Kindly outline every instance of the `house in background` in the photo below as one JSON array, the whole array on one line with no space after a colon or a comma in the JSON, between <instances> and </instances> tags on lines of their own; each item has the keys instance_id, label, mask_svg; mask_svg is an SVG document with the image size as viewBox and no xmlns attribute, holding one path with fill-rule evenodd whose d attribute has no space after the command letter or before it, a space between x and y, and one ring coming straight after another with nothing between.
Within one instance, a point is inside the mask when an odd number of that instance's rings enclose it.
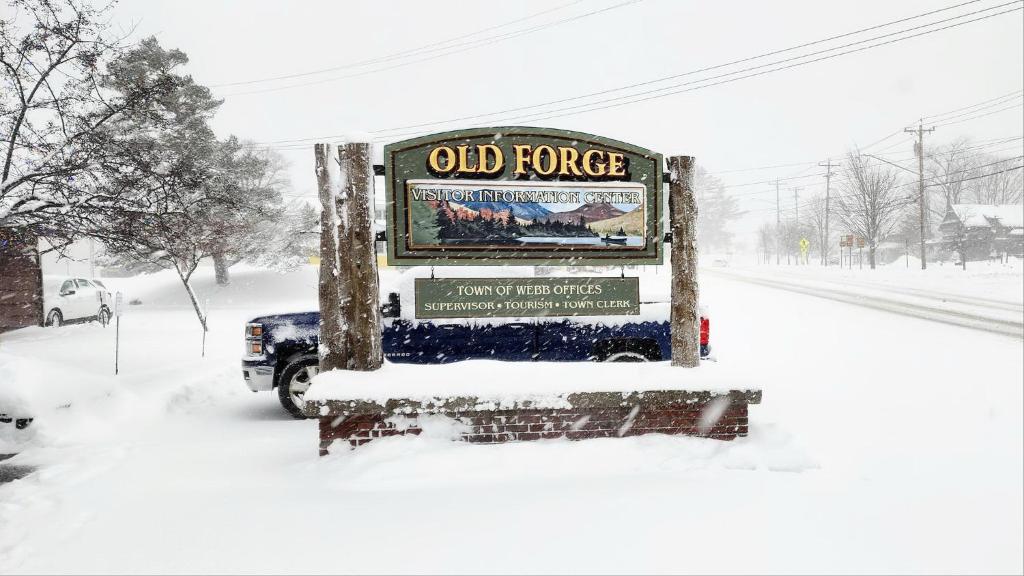
<instances>
[{"instance_id":1,"label":"house in background","mask_svg":"<svg viewBox=\"0 0 1024 576\"><path fill-rule=\"evenodd\" d=\"M1024 258L1024 205L953 204L949 206L943 220L939 226L943 247L962 256L968 261L984 260L1005 254Z\"/></svg>"},{"instance_id":2,"label":"house in background","mask_svg":"<svg viewBox=\"0 0 1024 576\"><path fill-rule=\"evenodd\" d=\"M43 300L42 277L37 239L8 228L0 227L0 333L28 326L41 326L43 319Z\"/></svg>"}]
</instances>

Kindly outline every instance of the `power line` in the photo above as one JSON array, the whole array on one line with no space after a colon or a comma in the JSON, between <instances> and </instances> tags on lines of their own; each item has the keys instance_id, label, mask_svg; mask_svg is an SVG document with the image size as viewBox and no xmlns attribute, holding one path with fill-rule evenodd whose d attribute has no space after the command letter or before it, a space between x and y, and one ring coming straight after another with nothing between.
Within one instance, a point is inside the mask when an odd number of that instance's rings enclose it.
<instances>
[{"instance_id":1,"label":"power line","mask_svg":"<svg viewBox=\"0 0 1024 576\"><path fill-rule=\"evenodd\" d=\"M554 110L539 112L517 117L501 119L500 123L546 120L638 103L746 79L801 66L910 39L1020 10L1019 7L1008 10L886 41L780 67L722 80L715 82L678 90L671 89L732 75L792 60L805 58L810 55L800 56L750 68L710 78L692 81L644 92ZM871 39L850 44L854 45L884 37L897 35L912 30L959 18L967 15L963 15L925 25L895 32ZM378 141L420 134L419 130L378 138ZM593 105L625 100L626 101L600 106ZM645 94L652 94L642 98L628 99ZM833 51L839 48L833 48L821 52ZM1018 4L1019 0L1007 4Z\"/></svg>"},{"instance_id":2,"label":"power line","mask_svg":"<svg viewBox=\"0 0 1024 576\"><path fill-rule=\"evenodd\" d=\"M650 85L757 60L873 30L928 16L936 13L951 10L969 4L975 3L980 0L967 2L893 21L826 38L723 63L645 81L571 97L530 105L511 108L494 112L465 116L448 120L431 122L375 131L377 133L424 127L439 124L469 120L555 105ZM809 54L811 55L842 48L841 46ZM662 90L683 85L680 84L659 89ZM771 65L767 64L745 70L750 70ZM650 92L642 92L638 94L645 94ZM741 70L733 74L745 71Z\"/></svg>"},{"instance_id":3,"label":"power line","mask_svg":"<svg viewBox=\"0 0 1024 576\"><path fill-rule=\"evenodd\" d=\"M781 50L777 50L738 60L615 88L536 104L430 122L413 124L373 131L378 134L477 119L544 107L626 90L738 64L849 36L964 6L978 1L963 3L816 41L802 44ZM1012 4L1018 4L1018 0L922 25L893 32L887 34L816 52L793 57L717 76L664 87L655 90L586 103L584 107L635 97L654 92L661 92L679 87L754 70L831 51L904 33L982 12L989 11ZM657 95L641 99L579 112L586 112L644 101L722 84L816 62L822 60L903 40L976 21L971 20L909 36L824 57L709 84ZM264 144L277 144L298 143L340 137L338 135L309 138L302 138L264 142ZM580 106L535 112L527 115L522 118L579 108ZM546 119L570 114L559 114L538 119ZM992 18L1003 13L998 13L987 16ZM397 134L390 137L400 137L407 134ZM509 119L496 120L503 123ZM408 135L420 133L410 131Z\"/></svg>"},{"instance_id":4,"label":"power line","mask_svg":"<svg viewBox=\"0 0 1024 576\"><path fill-rule=\"evenodd\" d=\"M1016 97L993 103L987 105L973 110L949 116L931 121L932 122L937 122L944 123L951 120L980 113L981 112L999 106L1005 106L1010 102L1021 99L1024 95L1018 95ZM1011 108L1021 106L1021 104L1020 103L1009 106Z\"/></svg>"},{"instance_id":5,"label":"power line","mask_svg":"<svg viewBox=\"0 0 1024 576\"><path fill-rule=\"evenodd\" d=\"M349 78L358 77L412 65L463 52L475 48L496 43L505 40L547 29L555 26L637 3L644 0L630 0L617 4L560 20L513 32L486 39L475 40L451 46L445 47L447 51L424 58L403 62L393 65L335 77L271 88L225 94L224 96L238 96L273 92L333 82Z\"/></svg>"},{"instance_id":6,"label":"power line","mask_svg":"<svg viewBox=\"0 0 1024 576\"><path fill-rule=\"evenodd\" d=\"M975 116L973 116L959 120L937 124L936 127L940 127L952 125L985 117L998 113L1014 109L1021 108L1022 104L1019 103L1012 106L999 109Z\"/></svg>"},{"instance_id":7,"label":"power line","mask_svg":"<svg viewBox=\"0 0 1024 576\"><path fill-rule=\"evenodd\" d=\"M389 61L410 55L415 55L428 49L458 41L490 31L506 27L547 14L581 3L584 0L574 0L567 3L500 24L491 26L469 33L397 52L383 56L305 72L267 77L256 79L215 84L210 84L209 87L214 88L252 84L310 76L377 63Z\"/></svg>"},{"instance_id":8,"label":"power line","mask_svg":"<svg viewBox=\"0 0 1024 576\"><path fill-rule=\"evenodd\" d=\"M941 117L955 112L959 112L972 109L988 103L1007 98L1011 96L1015 96L1019 97L1024 94L1024 90L1013 90L1015 91L978 102L970 106L967 106L939 114L936 114L922 118L922 120L927 120L930 122L935 122ZM901 132L893 132L898 134Z\"/></svg>"},{"instance_id":9,"label":"power line","mask_svg":"<svg viewBox=\"0 0 1024 576\"><path fill-rule=\"evenodd\" d=\"M1024 168L1024 164L1008 168L985 174L964 178L957 180L926 185L926 187L932 187L944 184L954 184L986 178L1000 174L1017 170ZM906 205L916 204L919 195L913 194L912 195L898 198L894 201L902 202ZM744 212L749 213L776 211L774 207L749 209ZM832 196L833 199L846 199L861 196L855 193ZM812 207L813 203L818 197L813 197L800 205L805 209ZM917 184L917 181L899 185L892 189L895 189ZM1016 160L1024 157L1018 157L1003 160L994 164Z\"/></svg>"},{"instance_id":10,"label":"power line","mask_svg":"<svg viewBox=\"0 0 1024 576\"><path fill-rule=\"evenodd\" d=\"M971 167L973 169L978 169L1009 161L1016 159L1016 157L998 159L989 163ZM738 185L723 185L722 188L728 189L737 186L744 186L760 184L771 184L776 182L776 179L764 180L766 181L746 183ZM743 193L731 193L729 197L735 197L752 196L760 194L765 194L771 191L762 191ZM780 181L802 179L819 176L825 176L825 172L803 176L777 179ZM852 181L847 176L833 179L834 183L844 184ZM910 182L897 185L897 187L904 187L917 185L920 181L916 179ZM869 168L880 166L883 162L865 162L864 167ZM941 177L941 174L924 179L925 182L933 181ZM1018 149L1015 147L1012 148L1002 149L990 152L993 153L1011 149ZM985 147L979 144L978 146L968 147L966 149ZM1024 139L1024 137L1015 137L1010 140L1017 140ZM982 153L978 153L969 157L977 158ZM903 161L917 158L904 158L896 161Z\"/></svg>"}]
</instances>

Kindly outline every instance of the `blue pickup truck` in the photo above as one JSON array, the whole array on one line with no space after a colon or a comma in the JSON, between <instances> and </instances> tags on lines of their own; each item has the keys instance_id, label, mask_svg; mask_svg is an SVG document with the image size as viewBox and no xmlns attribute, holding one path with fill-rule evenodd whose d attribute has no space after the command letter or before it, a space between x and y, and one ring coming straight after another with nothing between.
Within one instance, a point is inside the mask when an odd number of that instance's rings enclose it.
<instances>
[{"instance_id":1,"label":"blue pickup truck","mask_svg":"<svg viewBox=\"0 0 1024 576\"><path fill-rule=\"evenodd\" d=\"M420 321L403 316L399 292L390 292L381 308L383 353L386 360L398 363L438 364L473 359L487 359L509 361L591 361L636 362L665 360L671 357L670 333L667 303L652 303L654 318L650 313L635 321L621 322L580 321L569 318L542 318L512 321L495 320L472 323L446 320ZM253 392L277 390L281 405L295 417L302 418L303 395L318 371L317 351L320 316L319 311L262 316L252 319L245 326L245 355L242 360L243 378ZM702 311L700 333L701 356L709 355L709 319Z\"/></svg>"}]
</instances>

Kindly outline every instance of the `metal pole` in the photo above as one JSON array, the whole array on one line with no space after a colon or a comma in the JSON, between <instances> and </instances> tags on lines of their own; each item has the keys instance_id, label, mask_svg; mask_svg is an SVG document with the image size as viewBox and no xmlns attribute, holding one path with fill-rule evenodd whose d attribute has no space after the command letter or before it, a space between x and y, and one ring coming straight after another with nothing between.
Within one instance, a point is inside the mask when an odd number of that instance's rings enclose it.
<instances>
[{"instance_id":1,"label":"metal pole","mask_svg":"<svg viewBox=\"0 0 1024 576\"><path fill-rule=\"evenodd\" d=\"M116 319L115 330L115 375L118 375L119 371L119 333L120 315L118 315Z\"/></svg>"}]
</instances>

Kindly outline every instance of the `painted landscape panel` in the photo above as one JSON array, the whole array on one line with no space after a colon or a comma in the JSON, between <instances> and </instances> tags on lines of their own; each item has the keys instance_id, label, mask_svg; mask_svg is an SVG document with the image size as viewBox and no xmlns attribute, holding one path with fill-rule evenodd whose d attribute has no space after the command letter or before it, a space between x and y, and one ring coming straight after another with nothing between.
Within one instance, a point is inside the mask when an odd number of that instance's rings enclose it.
<instances>
[{"instance_id":1,"label":"painted landscape panel","mask_svg":"<svg viewBox=\"0 0 1024 576\"><path fill-rule=\"evenodd\" d=\"M591 246L605 250L639 250L645 246L646 223L645 186L632 182L593 182L567 186L565 182L408 180L406 184L410 249L457 247L468 249L517 247L525 250L567 246L585 248Z\"/></svg>"}]
</instances>

